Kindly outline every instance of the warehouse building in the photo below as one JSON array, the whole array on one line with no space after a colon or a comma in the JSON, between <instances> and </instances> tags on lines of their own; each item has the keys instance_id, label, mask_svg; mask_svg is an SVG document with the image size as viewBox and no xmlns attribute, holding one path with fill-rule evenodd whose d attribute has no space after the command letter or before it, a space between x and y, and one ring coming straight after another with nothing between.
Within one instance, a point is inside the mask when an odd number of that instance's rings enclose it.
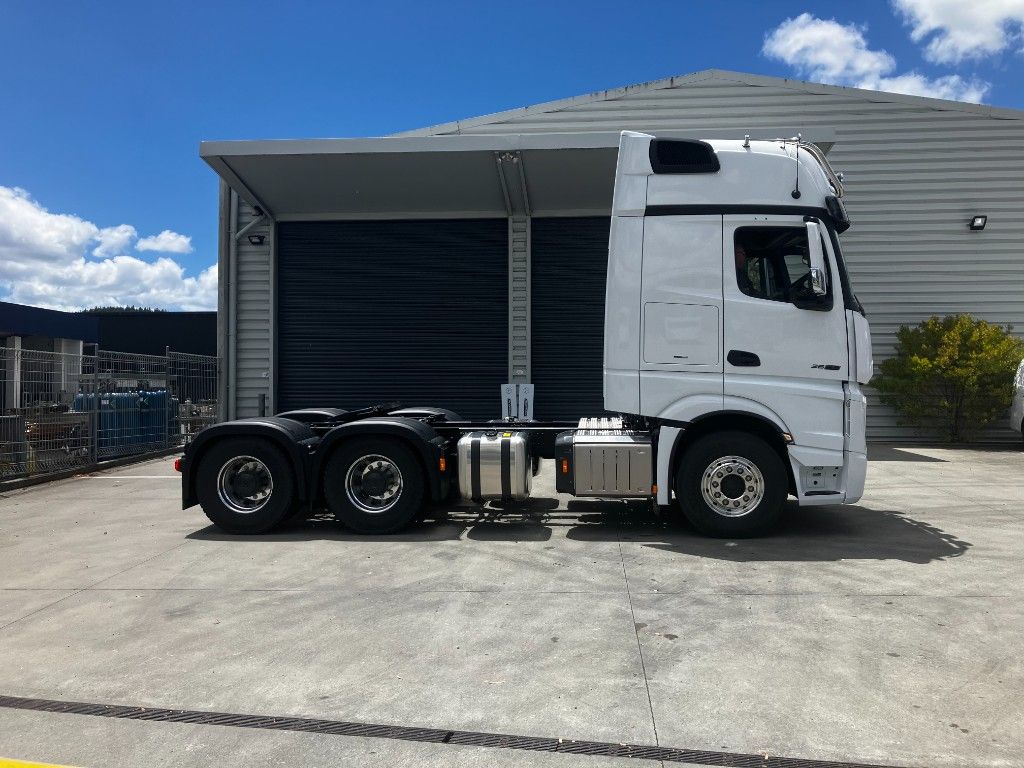
<instances>
[{"instance_id":1,"label":"warehouse building","mask_svg":"<svg viewBox=\"0 0 1024 768\"><path fill-rule=\"evenodd\" d=\"M217 351L217 328L216 313L207 311L174 311L142 312L107 310L94 310L84 313L96 320L98 327L98 342L101 349L133 353L163 356L169 350L176 352L215 356Z\"/></svg>"},{"instance_id":2,"label":"warehouse building","mask_svg":"<svg viewBox=\"0 0 1024 768\"><path fill-rule=\"evenodd\" d=\"M221 177L218 348L223 364L221 401L229 418L309 406L356 407L385 399L444 406L474 418L498 416L498 385L509 380L535 383L537 418L572 418L600 413L604 287L608 230L618 132L627 129L684 137L719 138L802 136L825 150L833 167L845 175L846 203L854 227L842 237L851 278L872 323L876 363L892 353L897 328L936 314L962 312L1024 330L1024 112L1005 109L714 70L710 70L373 139L203 142L200 154ZM868 437L875 440L913 440L916 434L878 403L871 402ZM988 217L983 230L968 227L975 216Z\"/></svg>"},{"instance_id":3,"label":"warehouse building","mask_svg":"<svg viewBox=\"0 0 1024 768\"><path fill-rule=\"evenodd\" d=\"M10 429L10 420L3 418L14 409L20 408L25 402L37 399L41 382L54 383L58 390L72 390L81 372L81 359L84 345L94 343L100 338L97 320L88 316L0 301L0 444Z\"/></svg>"}]
</instances>

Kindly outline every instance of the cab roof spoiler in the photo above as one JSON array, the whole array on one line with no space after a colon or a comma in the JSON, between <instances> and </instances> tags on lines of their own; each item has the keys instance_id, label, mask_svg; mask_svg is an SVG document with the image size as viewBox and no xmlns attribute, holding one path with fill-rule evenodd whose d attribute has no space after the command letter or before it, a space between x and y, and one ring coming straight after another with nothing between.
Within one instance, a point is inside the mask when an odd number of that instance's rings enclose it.
<instances>
[{"instance_id":1,"label":"cab roof spoiler","mask_svg":"<svg viewBox=\"0 0 1024 768\"><path fill-rule=\"evenodd\" d=\"M783 145L790 144L796 145L802 150L808 152L819 164L822 168L837 198L842 198L844 193L841 175L834 171L822 150L815 144L805 141L799 136L789 139L778 139Z\"/></svg>"}]
</instances>

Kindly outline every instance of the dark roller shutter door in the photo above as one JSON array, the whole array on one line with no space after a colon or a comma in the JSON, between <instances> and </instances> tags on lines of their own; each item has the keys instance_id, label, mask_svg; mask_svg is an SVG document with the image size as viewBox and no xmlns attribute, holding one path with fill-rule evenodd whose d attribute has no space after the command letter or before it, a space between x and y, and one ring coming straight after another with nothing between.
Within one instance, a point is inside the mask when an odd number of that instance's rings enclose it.
<instances>
[{"instance_id":1,"label":"dark roller shutter door","mask_svg":"<svg viewBox=\"0 0 1024 768\"><path fill-rule=\"evenodd\" d=\"M450 408L469 418L499 417L499 385L507 380L508 363L507 250L507 220L381 221L286 223L278 224L277 409L332 406L352 409L395 399L408 406L427 405Z\"/></svg>"},{"instance_id":2,"label":"dark roller shutter door","mask_svg":"<svg viewBox=\"0 0 1024 768\"><path fill-rule=\"evenodd\" d=\"M535 417L542 419L576 419L582 416L603 415L603 330L608 242L610 222L609 218L545 218L532 220L531 255L532 380L535 385Z\"/></svg>"}]
</instances>

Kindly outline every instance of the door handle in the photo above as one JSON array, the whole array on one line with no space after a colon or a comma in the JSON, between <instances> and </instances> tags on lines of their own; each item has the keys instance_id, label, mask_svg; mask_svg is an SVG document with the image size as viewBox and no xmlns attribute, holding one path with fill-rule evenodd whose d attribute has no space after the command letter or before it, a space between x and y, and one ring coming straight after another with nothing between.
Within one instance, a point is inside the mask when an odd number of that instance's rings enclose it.
<instances>
[{"instance_id":1,"label":"door handle","mask_svg":"<svg viewBox=\"0 0 1024 768\"><path fill-rule=\"evenodd\" d=\"M760 366L760 360L757 354L751 352L739 350L731 350L727 356L727 360L730 365L737 367L756 367Z\"/></svg>"}]
</instances>

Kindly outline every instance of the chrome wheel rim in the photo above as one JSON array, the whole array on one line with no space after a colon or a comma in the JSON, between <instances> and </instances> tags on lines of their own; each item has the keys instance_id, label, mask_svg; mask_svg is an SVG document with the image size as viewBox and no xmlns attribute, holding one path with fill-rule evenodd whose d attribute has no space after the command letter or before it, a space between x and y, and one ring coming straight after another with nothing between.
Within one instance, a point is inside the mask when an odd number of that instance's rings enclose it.
<instances>
[{"instance_id":1,"label":"chrome wheel rim","mask_svg":"<svg viewBox=\"0 0 1024 768\"><path fill-rule=\"evenodd\" d=\"M396 464L390 459L380 454L369 454L356 459L350 466L346 474L345 485L347 497L352 504L362 511L371 514L379 514L392 508L399 500L403 487L403 480L401 472Z\"/></svg>"},{"instance_id":2,"label":"chrome wheel rim","mask_svg":"<svg viewBox=\"0 0 1024 768\"><path fill-rule=\"evenodd\" d=\"M705 470L701 480L701 490L704 501L713 512L726 517L741 517L753 511L764 498L765 484L763 475L755 463L744 457L731 455L718 458L711 462Z\"/></svg>"},{"instance_id":3,"label":"chrome wheel rim","mask_svg":"<svg viewBox=\"0 0 1024 768\"><path fill-rule=\"evenodd\" d=\"M257 458L250 456L238 456L227 461L219 470L217 482L218 496L223 504L237 514L252 514L262 509L269 501L273 492L273 478L267 466Z\"/></svg>"}]
</instances>

